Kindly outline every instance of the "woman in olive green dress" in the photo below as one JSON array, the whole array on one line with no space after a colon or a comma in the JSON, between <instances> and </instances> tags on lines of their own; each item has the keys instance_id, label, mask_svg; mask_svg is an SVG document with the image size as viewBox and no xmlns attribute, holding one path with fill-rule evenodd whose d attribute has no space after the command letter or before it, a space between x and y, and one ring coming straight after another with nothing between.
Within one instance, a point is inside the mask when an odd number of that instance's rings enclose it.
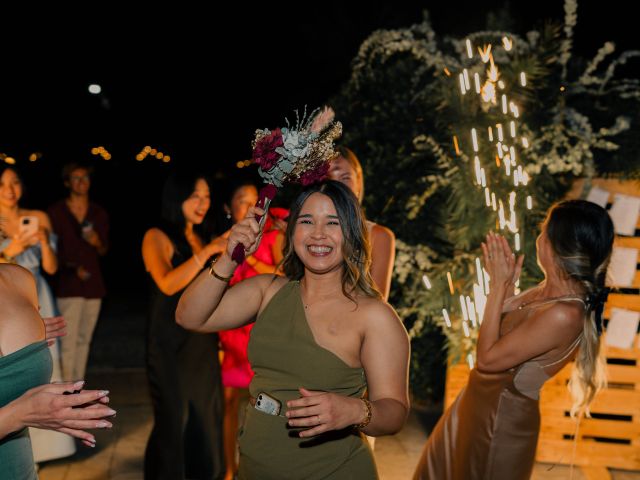
<instances>
[{"instance_id":1,"label":"woman in olive green dress","mask_svg":"<svg viewBox=\"0 0 640 480\"><path fill-rule=\"evenodd\" d=\"M236 245L242 243L250 255L259 245L260 231L254 215L264 213L260 208L252 208L245 219L232 228L225 254L185 290L178 306L175 319L185 328L206 332L235 328L255 321L248 347L248 356L255 375L250 386L251 401L240 437L240 479L378 479L372 454L362 434L377 436L395 433L403 426L409 407L407 378L409 343L405 329L392 308L381 300L369 273L370 255L366 226L358 201L350 190L338 182L328 181L306 189L294 202L288 222L284 267L286 278L263 274L244 281L227 290L226 284L237 265L230 257Z\"/></svg>"}]
</instances>

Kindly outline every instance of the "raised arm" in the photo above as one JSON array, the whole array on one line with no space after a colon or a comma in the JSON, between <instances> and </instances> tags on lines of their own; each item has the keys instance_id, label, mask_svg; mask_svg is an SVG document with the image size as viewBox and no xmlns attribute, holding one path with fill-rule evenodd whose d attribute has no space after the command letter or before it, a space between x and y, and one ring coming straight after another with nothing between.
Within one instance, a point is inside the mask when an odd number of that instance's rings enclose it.
<instances>
[{"instance_id":1,"label":"raised arm","mask_svg":"<svg viewBox=\"0 0 640 480\"><path fill-rule=\"evenodd\" d=\"M388 300L390 291L392 274L395 257L395 236L392 231L385 227L376 224L372 227L371 234L372 259L371 270L371 274L376 285L382 294L385 301Z\"/></svg>"},{"instance_id":2,"label":"raised arm","mask_svg":"<svg viewBox=\"0 0 640 480\"><path fill-rule=\"evenodd\" d=\"M274 280L273 275L260 275L241 282L227 290L227 285L237 265L231 258L232 251L239 242L247 247L247 257L254 252L259 244L259 226L255 219L255 213L262 213L262 209L250 208L246 218L232 227L228 240L226 249L210 269L203 271L181 296L176 312L176 322L186 329L203 332L211 332L239 327L252 321L258 313L265 298L270 295L273 288L277 289L283 283Z\"/></svg>"},{"instance_id":3,"label":"raised arm","mask_svg":"<svg viewBox=\"0 0 640 480\"><path fill-rule=\"evenodd\" d=\"M172 295L178 292L187 286L201 270L207 257L203 252L196 254L178 266L174 268L171 262L174 248L166 234L157 228L151 228L144 236L142 247L142 254L145 267L160 290L166 295Z\"/></svg>"},{"instance_id":4,"label":"raised arm","mask_svg":"<svg viewBox=\"0 0 640 480\"><path fill-rule=\"evenodd\" d=\"M560 302L535 310L527 320L507 334L500 336L500 323L504 301L513 285L522 262L522 256L516 261L507 242L503 237L490 233L483 247L484 261L491 279L491 283L482 325L479 332L477 347L477 369L487 372L501 372L555 349L561 350L570 344L579 333L584 315L581 304Z\"/></svg>"}]
</instances>

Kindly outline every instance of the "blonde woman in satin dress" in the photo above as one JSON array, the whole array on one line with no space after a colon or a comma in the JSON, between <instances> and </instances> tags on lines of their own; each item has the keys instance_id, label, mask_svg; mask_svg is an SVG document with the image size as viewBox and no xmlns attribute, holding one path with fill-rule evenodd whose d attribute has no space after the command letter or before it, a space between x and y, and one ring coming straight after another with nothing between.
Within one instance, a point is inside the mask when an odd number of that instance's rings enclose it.
<instances>
[{"instance_id":1,"label":"blonde woman in satin dress","mask_svg":"<svg viewBox=\"0 0 640 480\"><path fill-rule=\"evenodd\" d=\"M573 413L584 414L597 391L604 383L604 366L599 355L602 308L606 299L605 276L612 250L614 231L610 217L601 206L582 200L560 202L550 209L537 241L537 260L546 278L539 285L516 296L511 295L524 258L515 258L507 242L502 236L490 233L483 244L484 262L491 279L490 291L477 345L477 367L471 371L468 384L437 424L428 440L413 479L449 480L500 479L520 480L529 479L533 468L540 422L538 402L540 388L575 356L576 364L569 386L574 399Z\"/></svg>"}]
</instances>

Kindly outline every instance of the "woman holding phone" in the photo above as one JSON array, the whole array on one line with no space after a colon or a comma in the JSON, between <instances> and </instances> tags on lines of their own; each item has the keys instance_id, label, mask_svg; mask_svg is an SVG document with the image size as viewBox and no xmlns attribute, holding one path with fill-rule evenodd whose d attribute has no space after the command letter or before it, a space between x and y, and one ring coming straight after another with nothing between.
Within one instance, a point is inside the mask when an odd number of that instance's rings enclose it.
<instances>
[{"instance_id":1,"label":"woman holding phone","mask_svg":"<svg viewBox=\"0 0 640 480\"><path fill-rule=\"evenodd\" d=\"M23 181L16 166L4 164L0 166L0 231L4 239L0 239L0 263L16 263L30 271L36 282L40 315L44 318L57 316L59 314L53 294L42 272L52 275L57 271L58 263L55 251L56 238L51 229L51 224L48 216L44 211L23 209L19 204L24 192ZM75 453L75 445L73 439L69 436L58 432L42 430L32 430L31 434L35 463L65 457ZM52 381L62 381L59 349L57 342L50 346L53 363Z\"/></svg>"}]
</instances>

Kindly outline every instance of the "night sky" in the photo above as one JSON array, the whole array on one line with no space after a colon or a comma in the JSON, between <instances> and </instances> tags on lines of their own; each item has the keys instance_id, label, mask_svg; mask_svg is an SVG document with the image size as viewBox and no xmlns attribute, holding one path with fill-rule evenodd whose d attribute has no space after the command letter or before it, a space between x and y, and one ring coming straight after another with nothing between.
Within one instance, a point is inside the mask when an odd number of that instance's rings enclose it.
<instances>
[{"instance_id":1,"label":"night sky","mask_svg":"<svg viewBox=\"0 0 640 480\"><path fill-rule=\"evenodd\" d=\"M421 20L423 8L428 10L436 33L462 35L484 28L487 12L505 5L504 1L476 2L412 2L399 0L364 4L345 2L264 2L258 7L249 7L247 2L208 3L209 15L203 5L172 2L169 7L151 6L139 13L105 3L79 4L25 15L1 12L2 38L0 49L0 151L15 157L21 164L32 151L42 152L42 159L28 166L29 197L24 200L28 206L43 208L64 194L59 175L60 164L77 158L96 162L93 196L111 211L113 246L106 271L111 290L139 285L144 276L139 252L142 235L157 213L160 187L168 166L157 161L135 162L135 155L148 144L172 156L172 161L197 165L208 172L233 169L236 161L250 157L250 140L255 129L278 126L296 108L321 105L348 80L350 63L362 41L375 29L404 27ZM640 47L627 1L580 2L573 50L590 59L606 40L616 41L619 51ZM563 1L511 2L514 32L522 34L547 19L563 22ZM90 149L101 144L113 155L109 163L91 156ZM99 97L88 93L88 83L99 83L104 91ZM132 265L131 275L121 276L123 263Z\"/></svg>"}]
</instances>

